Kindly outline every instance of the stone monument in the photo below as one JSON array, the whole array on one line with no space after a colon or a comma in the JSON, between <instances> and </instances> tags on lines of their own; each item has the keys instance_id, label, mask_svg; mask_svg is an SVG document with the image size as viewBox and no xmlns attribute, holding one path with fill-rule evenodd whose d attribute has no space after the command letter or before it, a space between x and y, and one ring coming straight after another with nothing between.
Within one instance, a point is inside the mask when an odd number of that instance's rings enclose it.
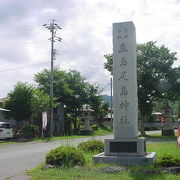
<instances>
[{"instance_id":1,"label":"stone monument","mask_svg":"<svg viewBox=\"0 0 180 180\"><path fill-rule=\"evenodd\" d=\"M164 119L162 130L162 136L175 136L174 129L172 123L172 118L171 114L172 110L170 106L167 104L164 106L164 109L162 115Z\"/></svg>"},{"instance_id":2,"label":"stone monument","mask_svg":"<svg viewBox=\"0 0 180 180\"><path fill-rule=\"evenodd\" d=\"M100 154L93 157L94 162L101 162L117 164L125 165L142 164L146 165L154 163L155 159L155 153L146 153L146 142L145 138L138 138L138 113L137 86L136 63L136 41L135 28L132 22L124 22L122 23L114 23L113 26L113 97L114 119L113 123L114 133L114 139L105 139L105 152Z\"/></svg>"}]
</instances>

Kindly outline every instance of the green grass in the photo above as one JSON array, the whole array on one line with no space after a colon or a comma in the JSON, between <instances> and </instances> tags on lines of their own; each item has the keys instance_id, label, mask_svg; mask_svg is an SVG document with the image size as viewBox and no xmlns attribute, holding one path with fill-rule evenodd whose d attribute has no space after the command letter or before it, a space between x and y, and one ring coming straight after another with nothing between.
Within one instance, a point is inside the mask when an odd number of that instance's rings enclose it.
<instances>
[{"instance_id":1,"label":"green grass","mask_svg":"<svg viewBox=\"0 0 180 180\"><path fill-rule=\"evenodd\" d=\"M169 142L165 143L159 142L148 144L147 145L147 150L150 152L155 152L157 153L157 157L159 157L163 155L164 154L170 154L178 158L180 157L180 150L177 145L176 141L174 142Z\"/></svg>"},{"instance_id":2,"label":"green grass","mask_svg":"<svg viewBox=\"0 0 180 180\"><path fill-rule=\"evenodd\" d=\"M78 135L62 136L54 136L50 138L49 137L47 138L38 138L28 139L25 141L22 142L38 141L47 141L62 140L67 139L82 138L97 136L101 136L105 135L112 134L112 130L109 128L104 126L104 127L97 128L99 129L93 133L95 134L91 135ZM9 141L0 143L0 145L9 144L18 143L21 141L17 140L7 140Z\"/></svg>"},{"instance_id":3,"label":"green grass","mask_svg":"<svg viewBox=\"0 0 180 180\"><path fill-rule=\"evenodd\" d=\"M97 131L94 132L95 137L96 136L101 135L113 134L113 132L112 128L105 126L101 126L103 127L99 127Z\"/></svg>"},{"instance_id":4,"label":"green grass","mask_svg":"<svg viewBox=\"0 0 180 180\"><path fill-rule=\"evenodd\" d=\"M162 135L158 133L156 134L146 135L146 138L149 139L157 139L162 140L160 139L165 140L175 140L173 141L177 140L177 130L175 130L175 136L160 136Z\"/></svg>"},{"instance_id":5,"label":"green grass","mask_svg":"<svg viewBox=\"0 0 180 180\"><path fill-rule=\"evenodd\" d=\"M42 165L36 169L31 171L29 175L33 175L31 179L32 180L179 180L179 176L170 174L166 174L162 173L152 175L142 174L139 170L143 168L141 167L136 167L132 168L132 167L128 170L124 172L109 174L111 173L106 173L102 172L100 168L101 168L106 165L96 165L93 167L83 166L85 167L76 167L68 169L61 168L57 168L46 170L45 170L43 165ZM147 167L151 169L153 168L151 167Z\"/></svg>"},{"instance_id":6,"label":"green grass","mask_svg":"<svg viewBox=\"0 0 180 180\"><path fill-rule=\"evenodd\" d=\"M29 173L31 177L31 180L85 180L179 180L180 176L171 174L159 173L152 175L142 174L140 170L145 168L149 169L153 169L156 167L150 166L145 167L141 166L137 166L129 167L128 170L120 173L109 174L101 171L101 168L104 167L110 166L111 165L103 164L93 164L92 161L92 156L98 153L85 153L86 161L86 165L82 167L77 167L66 169L68 168L60 168L46 169L44 168L44 164L42 164L38 167L30 171ZM171 143L155 143L147 144L147 150L153 152L157 152L157 157L159 157L163 155L168 153L173 155L174 156L179 157L180 155L180 149L178 149L175 142Z\"/></svg>"},{"instance_id":7,"label":"green grass","mask_svg":"<svg viewBox=\"0 0 180 180\"><path fill-rule=\"evenodd\" d=\"M15 144L17 142L1 142L0 145L4 145L11 144Z\"/></svg>"}]
</instances>

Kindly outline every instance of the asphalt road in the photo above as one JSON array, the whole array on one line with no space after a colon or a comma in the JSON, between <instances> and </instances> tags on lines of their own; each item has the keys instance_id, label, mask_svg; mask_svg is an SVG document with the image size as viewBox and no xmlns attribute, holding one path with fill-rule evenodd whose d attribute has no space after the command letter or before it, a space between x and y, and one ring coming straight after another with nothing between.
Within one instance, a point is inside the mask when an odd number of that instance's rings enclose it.
<instances>
[{"instance_id":1,"label":"asphalt road","mask_svg":"<svg viewBox=\"0 0 180 180\"><path fill-rule=\"evenodd\" d=\"M48 151L61 145L76 145L83 141L86 141L90 139L100 139L102 140L114 137L111 135L106 135L108 136L103 136L87 138L70 139L66 140L62 140L45 142L34 142L22 143L2 145L0 147L0 180L3 180L7 178L7 177L14 176L22 172L23 171L31 169L37 166L37 165L45 160L45 156Z\"/></svg>"},{"instance_id":2,"label":"asphalt road","mask_svg":"<svg viewBox=\"0 0 180 180\"><path fill-rule=\"evenodd\" d=\"M20 143L14 144L0 145L0 180L3 180L11 176L15 176L23 171L31 169L35 167L39 164L45 160L45 156L48 151L61 145L76 145L83 141L86 141L90 139L99 139L101 140L113 138L113 135L105 135L107 136L102 136L86 138L70 139L66 140L62 140L45 142L32 142ZM151 131L146 134L159 133L160 131Z\"/></svg>"}]
</instances>

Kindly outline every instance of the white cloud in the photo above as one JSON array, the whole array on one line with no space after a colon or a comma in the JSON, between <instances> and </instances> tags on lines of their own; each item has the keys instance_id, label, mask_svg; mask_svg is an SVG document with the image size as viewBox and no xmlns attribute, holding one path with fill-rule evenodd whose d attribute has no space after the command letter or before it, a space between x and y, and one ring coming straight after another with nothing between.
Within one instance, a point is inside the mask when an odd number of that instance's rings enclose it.
<instances>
[{"instance_id":1,"label":"white cloud","mask_svg":"<svg viewBox=\"0 0 180 180\"><path fill-rule=\"evenodd\" d=\"M18 81L24 81L33 82L34 73L41 71L45 67L49 67L47 63L40 65L32 66L21 69L1 72L2 70L36 64L50 60L50 43L48 40L50 33L41 27L45 23L49 23L52 19L56 19L59 24L63 29L59 33L63 40L62 42L56 45L58 52L55 63L57 66L59 63L62 69L75 69L79 71L92 83L98 82L103 88L109 81L110 76L103 66L105 60L102 55L112 52L112 22L133 21L136 27L137 39L137 43L143 43L151 40L156 41L160 44L164 44L173 51L179 52L180 48L180 36L179 32L180 26L180 2L173 0L153 0L149 1L145 0L128 0L124 1L120 0L78 0L80 1L72 0L62 1L56 0L51 1L41 0L33 0L29 1L19 0L5 0L0 2L0 9L1 13L0 22L0 36L1 40L0 57L1 62L0 69L1 78L0 81L1 85L0 92L1 97L6 96L9 91L13 89L13 85ZM109 93L108 86L104 92ZM180 65L180 61L178 60L175 65ZM180 54L176 54L179 60Z\"/></svg>"}]
</instances>

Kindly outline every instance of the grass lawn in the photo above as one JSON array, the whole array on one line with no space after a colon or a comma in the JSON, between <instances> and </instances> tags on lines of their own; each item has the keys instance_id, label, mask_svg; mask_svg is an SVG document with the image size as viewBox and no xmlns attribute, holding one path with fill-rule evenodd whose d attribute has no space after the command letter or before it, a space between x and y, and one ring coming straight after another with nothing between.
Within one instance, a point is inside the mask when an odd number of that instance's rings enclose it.
<instances>
[{"instance_id":1,"label":"grass lawn","mask_svg":"<svg viewBox=\"0 0 180 180\"><path fill-rule=\"evenodd\" d=\"M155 134L146 135L146 138L149 139L157 139L161 140L159 139L166 140L170 140L174 141L172 140L176 141L177 139L177 130L173 131L175 132L175 136L160 136L162 135L157 133Z\"/></svg>"},{"instance_id":2,"label":"grass lawn","mask_svg":"<svg viewBox=\"0 0 180 180\"><path fill-rule=\"evenodd\" d=\"M28 139L23 141L15 140L9 140L5 142L1 142L0 145L11 144L21 142L37 141L47 141L60 140L67 139L82 138L97 136L101 136L110 134L114 134L113 133L111 129L107 127L102 127L104 128L98 128L98 130L93 133L95 134L89 135L78 135L62 136L55 136L50 138L46 138L42 139L43 138L38 138Z\"/></svg>"},{"instance_id":3,"label":"grass lawn","mask_svg":"<svg viewBox=\"0 0 180 180\"><path fill-rule=\"evenodd\" d=\"M85 154L86 160L86 165L82 167L66 168L61 168L45 169L43 164L29 172L30 176L32 176L31 180L85 180L179 180L180 176L171 174L161 173L150 175L152 174L143 174L139 171L143 168L151 169L155 167L150 166L148 167L139 166L129 167L128 170L120 173L115 173L111 174L102 172L101 168L106 167L111 165L103 164L93 164L92 161L92 156L98 153L87 153ZM180 149L177 148L176 142L172 142L168 143L155 143L147 144L147 149L149 152L152 151L157 152L157 157L159 157L167 153L174 155L172 156L180 157Z\"/></svg>"},{"instance_id":4,"label":"grass lawn","mask_svg":"<svg viewBox=\"0 0 180 180\"><path fill-rule=\"evenodd\" d=\"M2 142L4 141L0 142L0 145L13 144L17 143L15 142L10 142L12 141L8 142Z\"/></svg>"},{"instance_id":5,"label":"grass lawn","mask_svg":"<svg viewBox=\"0 0 180 180\"><path fill-rule=\"evenodd\" d=\"M46 140L49 141L52 140L57 140L66 139L81 138L86 137L99 136L111 134L113 134L112 130L110 128L106 127L101 128L99 127L97 131L94 131L94 134L90 135L79 135L63 136L55 136L51 138L46 138L42 140ZM43 139L41 138L34 138L33 141L40 141Z\"/></svg>"}]
</instances>

